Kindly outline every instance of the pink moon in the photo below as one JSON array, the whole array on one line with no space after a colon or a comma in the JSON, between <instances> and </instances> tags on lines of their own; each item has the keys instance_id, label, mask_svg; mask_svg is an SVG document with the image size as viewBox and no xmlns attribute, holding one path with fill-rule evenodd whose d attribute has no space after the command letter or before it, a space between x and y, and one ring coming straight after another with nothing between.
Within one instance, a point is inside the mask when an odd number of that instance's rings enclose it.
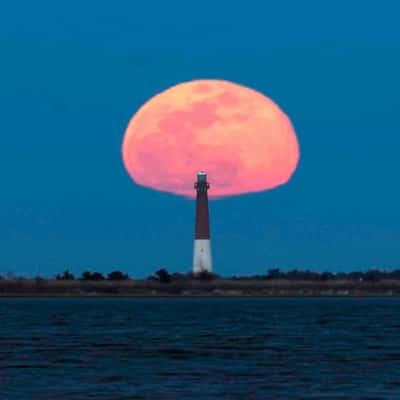
<instances>
[{"instance_id":1,"label":"pink moon","mask_svg":"<svg viewBox=\"0 0 400 400\"><path fill-rule=\"evenodd\" d=\"M216 198L266 190L285 184L289 180L296 169L299 159L299 144L293 127L288 117L272 100L257 91L241 85L222 80L197 80L179 84L159 93L146 102L133 116L129 123L123 140L122 149L123 162L128 173L135 182L147 187L188 197L194 197L193 183L198 171L203 170L208 174L211 185L209 193L211 198Z\"/></svg>"}]
</instances>

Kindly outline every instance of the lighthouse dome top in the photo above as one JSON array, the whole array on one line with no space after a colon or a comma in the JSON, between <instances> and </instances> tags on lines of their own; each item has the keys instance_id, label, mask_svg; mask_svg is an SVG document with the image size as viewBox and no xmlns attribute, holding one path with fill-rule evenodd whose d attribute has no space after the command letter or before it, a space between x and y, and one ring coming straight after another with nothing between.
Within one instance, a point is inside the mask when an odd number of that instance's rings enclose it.
<instances>
[{"instance_id":1,"label":"lighthouse dome top","mask_svg":"<svg viewBox=\"0 0 400 400\"><path fill-rule=\"evenodd\" d=\"M203 171L199 171L197 174L198 183L199 182L206 182L207 180L207 174Z\"/></svg>"}]
</instances>

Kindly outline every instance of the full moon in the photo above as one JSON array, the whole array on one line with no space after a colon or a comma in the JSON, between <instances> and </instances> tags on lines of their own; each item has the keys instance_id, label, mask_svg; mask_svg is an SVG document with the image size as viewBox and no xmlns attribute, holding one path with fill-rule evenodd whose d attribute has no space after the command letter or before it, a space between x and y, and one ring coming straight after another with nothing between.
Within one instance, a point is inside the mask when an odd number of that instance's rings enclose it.
<instances>
[{"instance_id":1,"label":"full moon","mask_svg":"<svg viewBox=\"0 0 400 400\"><path fill-rule=\"evenodd\" d=\"M207 173L211 184L209 195L214 198L267 190L286 183L291 177L295 170L299 160L299 147L296 135L290 120L280 108L269 98L257 91L241 85L222 80L196 80L176 85L156 95L146 102L133 116L129 123L123 140L122 151L124 165L131 178L138 184L155 189L189 197L195 197L193 186L197 171L203 170Z\"/></svg>"}]
</instances>

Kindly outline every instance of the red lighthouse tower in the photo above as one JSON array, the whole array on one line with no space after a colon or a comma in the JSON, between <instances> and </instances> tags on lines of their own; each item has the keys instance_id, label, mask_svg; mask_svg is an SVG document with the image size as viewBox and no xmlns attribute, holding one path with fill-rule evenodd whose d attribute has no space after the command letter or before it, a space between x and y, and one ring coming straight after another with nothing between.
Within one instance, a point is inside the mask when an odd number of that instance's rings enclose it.
<instances>
[{"instance_id":1,"label":"red lighthouse tower","mask_svg":"<svg viewBox=\"0 0 400 400\"><path fill-rule=\"evenodd\" d=\"M201 171L197 173L197 181L194 185L196 192L196 207L195 230L193 265L193 272L198 273L203 271L212 272L212 262L210 240L209 213L208 200L208 194L209 184L207 181L207 176L205 172Z\"/></svg>"}]
</instances>

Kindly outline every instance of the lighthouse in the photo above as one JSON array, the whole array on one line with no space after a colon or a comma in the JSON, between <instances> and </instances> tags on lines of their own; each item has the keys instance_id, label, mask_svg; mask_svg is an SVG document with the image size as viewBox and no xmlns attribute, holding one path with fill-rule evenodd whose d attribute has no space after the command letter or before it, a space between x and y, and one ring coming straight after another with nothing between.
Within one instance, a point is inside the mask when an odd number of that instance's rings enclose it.
<instances>
[{"instance_id":1,"label":"lighthouse","mask_svg":"<svg viewBox=\"0 0 400 400\"><path fill-rule=\"evenodd\" d=\"M197 180L194 185L196 192L196 205L195 228L194 253L193 258L193 273L197 273L205 271L208 272L212 272L212 262L210 240L209 213L208 202L208 194L209 184L207 181L207 176L205 172L201 171L197 173Z\"/></svg>"}]
</instances>

